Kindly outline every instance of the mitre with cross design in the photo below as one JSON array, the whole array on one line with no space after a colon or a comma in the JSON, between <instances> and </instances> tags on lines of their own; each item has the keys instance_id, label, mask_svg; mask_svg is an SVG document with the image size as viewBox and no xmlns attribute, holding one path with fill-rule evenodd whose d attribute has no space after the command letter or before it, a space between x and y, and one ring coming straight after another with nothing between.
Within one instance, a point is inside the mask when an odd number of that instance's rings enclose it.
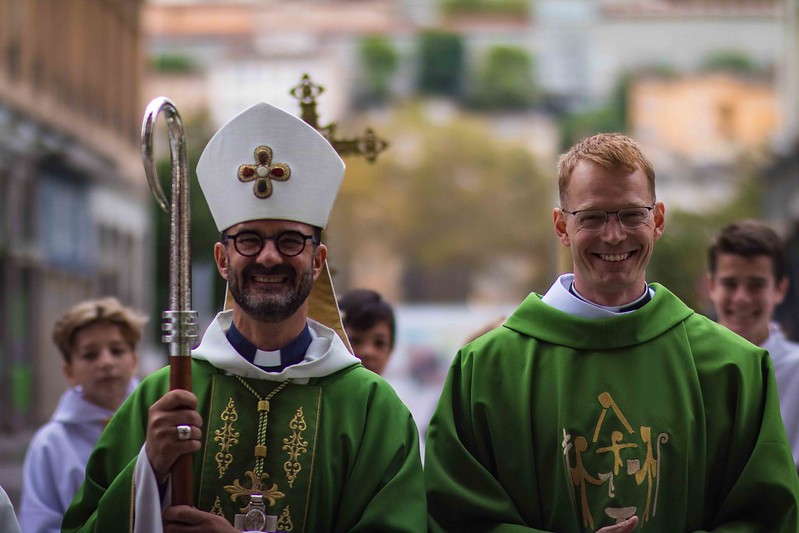
<instances>
[{"instance_id":1,"label":"mitre with cross design","mask_svg":"<svg viewBox=\"0 0 799 533\"><path fill-rule=\"evenodd\" d=\"M217 227L220 232L238 223L250 220L267 219L293 220L322 228L326 226L335 199L344 176L344 163L331 145L320 133L300 119L274 106L264 103L258 103L242 112L224 125L211 139L204 150L197 165L197 176Z\"/></svg>"},{"instance_id":2,"label":"mitre with cross design","mask_svg":"<svg viewBox=\"0 0 799 533\"><path fill-rule=\"evenodd\" d=\"M297 221L324 229L344 176L344 163L330 143L315 129L297 117L267 103L258 103L242 112L221 127L208 143L201 155L196 169L200 185L218 230L222 232L236 224L250 220L273 219ZM335 330L349 346L341 321L328 268L326 264L310 295L309 316ZM224 307L230 308L230 292Z\"/></svg>"}]
</instances>

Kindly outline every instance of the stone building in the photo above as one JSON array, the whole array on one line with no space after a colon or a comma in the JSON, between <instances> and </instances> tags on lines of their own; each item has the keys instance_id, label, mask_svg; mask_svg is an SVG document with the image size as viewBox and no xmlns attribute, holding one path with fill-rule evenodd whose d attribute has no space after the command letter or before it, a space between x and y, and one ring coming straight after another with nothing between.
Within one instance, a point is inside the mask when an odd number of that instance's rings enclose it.
<instances>
[{"instance_id":1,"label":"stone building","mask_svg":"<svg viewBox=\"0 0 799 533\"><path fill-rule=\"evenodd\" d=\"M143 0L0 0L0 295L0 429L40 423L48 417L66 384L61 371L60 358L49 336L55 319L68 307L87 296L114 295L125 303L148 313L152 298L150 198L139 154L139 133L143 110L139 96L142 61L139 21Z\"/></svg>"}]
</instances>

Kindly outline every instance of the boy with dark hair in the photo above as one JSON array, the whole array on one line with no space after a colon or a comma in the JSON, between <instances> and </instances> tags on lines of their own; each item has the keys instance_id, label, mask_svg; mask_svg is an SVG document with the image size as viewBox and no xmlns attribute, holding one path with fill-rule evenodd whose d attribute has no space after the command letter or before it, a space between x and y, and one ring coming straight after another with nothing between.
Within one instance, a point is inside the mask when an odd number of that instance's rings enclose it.
<instances>
[{"instance_id":1,"label":"boy with dark hair","mask_svg":"<svg viewBox=\"0 0 799 533\"><path fill-rule=\"evenodd\" d=\"M395 343L395 333L396 329L394 313L390 304L384 300L380 294L375 291L367 289L353 289L345 294L338 302L342 315L342 321L354 353L366 368L378 374L383 374L392 353Z\"/></svg>"},{"instance_id":2,"label":"boy with dark hair","mask_svg":"<svg viewBox=\"0 0 799 533\"><path fill-rule=\"evenodd\" d=\"M706 277L706 286L720 323L753 343L769 351L775 372L782 416L791 446L795 463L799 465L799 352L799 344L789 341L773 318L775 308L784 300L789 282L786 272L786 256L783 244L777 233L763 223L751 219L728 224L713 240L708 250L708 271Z\"/></svg>"}]
</instances>

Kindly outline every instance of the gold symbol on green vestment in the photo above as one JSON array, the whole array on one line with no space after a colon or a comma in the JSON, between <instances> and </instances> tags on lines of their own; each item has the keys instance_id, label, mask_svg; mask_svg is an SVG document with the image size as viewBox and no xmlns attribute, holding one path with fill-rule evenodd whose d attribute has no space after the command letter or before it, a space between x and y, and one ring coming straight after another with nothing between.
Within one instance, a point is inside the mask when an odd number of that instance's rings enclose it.
<instances>
[{"instance_id":1,"label":"gold symbol on green vestment","mask_svg":"<svg viewBox=\"0 0 799 533\"><path fill-rule=\"evenodd\" d=\"M279 491L276 483L272 483L271 487L265 490L266 484L270 476L266 473L262 473L259 480L253 471L248 471L243 475L250 480L248 486L242 485L238 479L234 480L233 485L228 485L224 487L227 492L231 494L230 499L235 502L239 497L245 497L246 503L249 504L249 496L256 493L262 495L264 501L268 503L270 507L275 505L276 501L285 497L285 494ZM246 505L240 509L243 513L247 507Z\"/></svg>"},{"instance_id":2,"label":"gold symbol on green vestment","mask_svg":"<svg viewBox=\"0 0 799 533\"><path fill-rule=\"evenodd\" d=\"M620 451L625 448L636 448L638 444L632 443L622 444L621 442L624 438L622 433L618 431L613 431L611 437L611 445L605 447L597 448L595 453L605 453L612 452L614 457L614 468L613 473L616 477L619 473L619 469L623 464L621 457Z\"/></svg>"},{"instance_id":3,"label":"gold symbol on green vestment","mask_svg":"<svg viewBox=\"0 0 799 533\"><path fill-rule=\"evenodd\" d=\"M299 459L300 454L308 453L308 441L302 439L302 432L307 429L307 424L303 412L303 408L299 407L290 422L289 427L292 431L291 437L282 439L284 446L281 448L288 453L289 458L284 464L284 469L289 486L293 488L293 483L302 469Z\"/></svg>"},{"instance_id":4,"label":"gold symbol on green vestment","mask_svg":"<svg viewBox=\"0 0 799 533\"><path fill-rule=\"evenodd\" d=\"M597 500L608 503L603 512L618 523L634 515L638 508L628 504L645 499L644 511L640 517L642 526L656 515L661 469L661 445L669 441L669 434L661 433L654 439L651 426L640 426L637 433L609 392L604 391L596 398L601 408L590 443L585 436L564 428L562 445L566 470L569 482L573 489L570 495L576 512L580 513L583 527L596 529L595 518L592 514L592 502L597 507ZM607 496L602 496L595 487L607 485ZM615 415L616 422L607 421L609 412ZM653 439L656 443L657 458L655 454ZM609 456L609 461L602 456Z\"/></svg>"},{"instance_id":5,"label":"gold symbol on green vestment","mask_svg":"<svg viewBox=\"0 0 799 533\"><path fill-rule=\"evenodd\" d=\"M603 484L604 480L600 473L600 478L592 477L583 464L583 454L588 448L587 440L582 436L575 437L574 446L569 442L571 438L571 434L566 434L564 440L564 447L573 448L575 451L576 464L572 468L568 453L565 454L566 466L570 476L570 481L579 491L583 527L589 526L593 531L595 527L593 518L590 512L587 496L587 488L586 483L598 486Z\"/></svg>"},{"instance_id":6,"label":"gold symbol on green vestment","mask_svg":"<svg viewBox=\"0 0 799 533\"><path fill-rule=\"evenodd\" d=\"M598 398L600 404L603 408L601 412L597 423L595 429L592 442L596 443L606 414L609 408L612 408L618 419L624 426L628 433L632 434L634 431L624 415L623 414L616 403L608 392L602 392Z\"/></svg>"},{"instance_id":7,"label":"gold symbol on green vestment","mask_svg":"<svg viewBox=\"0 0 799 533\"><path fill-rule=\"evenodd\" d=\"M660 458L661 456L660 445L667 442L669 437L666 433L659 433L657 440L658 459L655 459L652 452L652 447L651 428L641 426L641 435L642 439L646 445L646 455L643 467L634 473L636 484L641 485L646 479L647 483L647 499L643 518L645 522L649 520L649 512L652 501L652 491L653 477L656 481L654 499L654 505L652 515L654 517L656 513L660 478Z\"/></svg>"},{"instance_id":8,"label":"gold symbol on green vestment","mask_svg":"<svg viewBox=\"0 0 799 533\"><path fill-rule=\"evenodd\" d=\"M238 438L241 434L234 429L234 423L238 420L238 416L233 399L230 398L227 406L220 416L224 423L223 427L215 432L214 441L220 445L221 450L215 454L215 458L217 465L220 479L221 479L234 459L230 451L231 447L239 442Z\"/></svg>"},{"instance_id":9,"label":"gold symbol on green vestment","mask_svg":"<svg viewBox=\"0 0 799 533\"><path fill-rule=\"evenodd\" d=\"M293 523L291 519L290 507L288 504L283 510L278 520L277 526L279 531L289 532L293 531Z\"/></svg>"}]
</instances>

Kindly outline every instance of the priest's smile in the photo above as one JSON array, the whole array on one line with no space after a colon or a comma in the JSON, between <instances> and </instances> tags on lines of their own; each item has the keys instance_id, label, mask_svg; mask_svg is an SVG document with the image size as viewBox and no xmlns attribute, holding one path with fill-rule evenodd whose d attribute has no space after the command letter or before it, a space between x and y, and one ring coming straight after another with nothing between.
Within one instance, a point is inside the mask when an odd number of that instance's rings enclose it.
<instances>
[{"instance_id":1,"label":"priest's smile","mask_svg":"<svg viewBox=\"0 0 799 533\"><path fill-rule=\"evenodd\" d=\"M623 253L617 253L613 254L601 253L597 253L596 255L605 261L612 262L620 262L625 260L631 256L635 252L627 252Z\"/></svg>"}]
</instances>

